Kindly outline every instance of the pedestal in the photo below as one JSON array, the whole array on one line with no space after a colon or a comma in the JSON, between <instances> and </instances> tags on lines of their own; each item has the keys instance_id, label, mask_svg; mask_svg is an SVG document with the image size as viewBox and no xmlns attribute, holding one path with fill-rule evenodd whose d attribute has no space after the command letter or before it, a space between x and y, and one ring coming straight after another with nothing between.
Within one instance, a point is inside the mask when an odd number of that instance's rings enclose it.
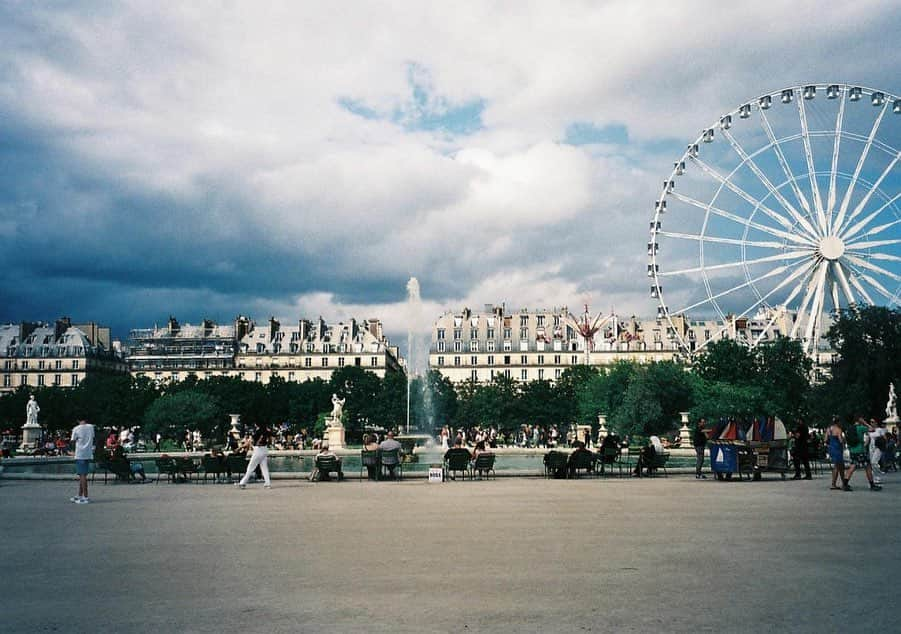
<instances>
[{"instance_id":1,"label":"pedestal","mask_svg":"<svg viewBox=\"0 0 901 634\"><path fill-rule=\"evenodd\" d=\"M688 427L689 417L689 412L680 412L681 421L682 425L679 431L680 442L682 447L691 447L692 445L691 431Z\"/></svg>"},{"instance_id":2,"label":"pedestal","mask_svg":"<svg viewBox=\"0 0 901 634\"><path fill-rule=\"evenodd\" d=\"M606 414L598 414L598 419L599 427L598 436L599 444L608 434L608 430L606 427Z\"/></svg>"},{"instance_id":3,"label":"pedestal","mask_svg":"<svg viewBox=\"0 0 901 634\"><path fill-rule=\"evenodd\" d=\"M345 448L345 431L344 427L340 425L334 426L329 425L326 429L326 433L325 438L328 443L330 450L343 449Z\"/></svg>"},{"instance_id":4,"label":"pedestal","mask_svg":"<svg viewBox=\"0 0 901 634\"><path fill-rule=\"evenodd\" d=\"M230 421L231 427L229 431L229 434L235 434L240 435L240 414L230 414L231 422Z\"/></svg>"},{"instance_id":5,"label":"pedestal","mask_svg":"<svg viewBox=\"0 0 901 634\"><path fill-rule=\"evenodd\" d=\"M27 423L22 427L23 435L22 442L18 450L21 450L35 448L40 442L42 434L42 429L38 423Z\"/></svg>"}]
</instances>

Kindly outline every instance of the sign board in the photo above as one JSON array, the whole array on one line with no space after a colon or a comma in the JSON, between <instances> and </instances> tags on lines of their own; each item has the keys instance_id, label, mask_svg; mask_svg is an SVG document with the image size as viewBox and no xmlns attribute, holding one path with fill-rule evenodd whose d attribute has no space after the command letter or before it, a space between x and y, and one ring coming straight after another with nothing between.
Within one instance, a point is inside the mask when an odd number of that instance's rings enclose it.
<instances>
[{"instance_id":1,"label":"sign board","mask_svg":"<svg viewBox=\"0 0 901 634\"><path fill-rule=\"evenodd\" d=\"M443 469L439 466L430 466L428 474L428 483L441 483L443 480Z\"/></svg>"}]
</instances>

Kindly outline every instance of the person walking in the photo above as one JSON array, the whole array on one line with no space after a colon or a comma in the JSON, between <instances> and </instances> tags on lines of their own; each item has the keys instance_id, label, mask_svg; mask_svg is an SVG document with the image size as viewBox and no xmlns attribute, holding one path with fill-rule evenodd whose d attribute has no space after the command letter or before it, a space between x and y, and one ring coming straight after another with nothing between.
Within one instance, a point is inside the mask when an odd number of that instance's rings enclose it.
<instances>
[{"instance_id":1,"label":"person walking","mask_svg":"<svg viewBox=\"0 0 901 634\"><path fill-rule=\"evenodd\" d=\"M71 435L71 440L75 448L75 468L78 479L78 494L70 498L71 502L78 504L89 504L87 477L90 462L93 458L95 433L93 426L84 420L79 420Z\"/></svg>"},{"instance_id":2,"label":"person walking","mask_svg":"<svg viewBox=\"0 0 901 634\"><path fill-rule=\"evenodd\" d=\"M839 490L850 491L852 490L845 477L844 458L844 438L842 430L837 418L834 418L830 426L826 431L827 451L832 464L832 471L831 490ZM837 487L837 481L840 475L842 482L842 487Z\"/></svg>"},{"instance_id":3,"label":"person walking","mask_svg":"<svg viewBox=\"0 0 901 634\"><path fill-rule=\"evenodd\" d=\"M805 472L804 479L812 480L809 456L809 443L810 437L809 428L803 420L799 420L793 434L794 439L793 452L795 471L794 480L801 479L801 467L803 464Z\"/></svg>"},{"instance_id":4,"label":"person walking","mask_svg":"<svg viewBox=\"0 0 901 634\"><path fill-rule=\"evenodd\" d=\"M706 445L708 438L705 428L706 424L706 420L702 418L698 420L692 436L692 444L696 453L696 479L706 479L706 475L702 473L704 462Z\"/></svg>"},{"instance_id":5,"label":"person walking","mask_svg":"<svg viewBox=\"0 0 901 634\"><path fill-rule=\"evenodd\" d=\"M851 461L845 475L845 480L849 484L856 467L864 467L866 476L870 489L878 492L882 487L874 481L873 473L867 449L870 439L869 433L873 430L865 422L863 418L859 418L856 423L848 428L845 435Z\"/></svg>"},{"instance_id":6,"label":"person walking","mask_svg":"<svg viewBox=\"0 0 901 634\"><path fill-rule=\"evenodd\" d=\"M874 480L875 484L882 484L884 473L881 467L882 456L886 446L886 437L887 431L885 427L885 422L877 423L876 419L870 419L869 440L869 457Z\"/></svg>"},{"instance_id":7,"label":"person walking","mask_svg":"<svg viewBox=\"0 0 901 634\"><path fill-rule=\"evenodd\" d=\"M268 446L271 441L271 432L266 424L258 425L252 439L253 445L252 455L243 478L235 486L242 489L246 488L247 483L257 467L259 466L263 474L265 488L270 488L271 484L268 463Z\"/></svg>"}]
</instances>

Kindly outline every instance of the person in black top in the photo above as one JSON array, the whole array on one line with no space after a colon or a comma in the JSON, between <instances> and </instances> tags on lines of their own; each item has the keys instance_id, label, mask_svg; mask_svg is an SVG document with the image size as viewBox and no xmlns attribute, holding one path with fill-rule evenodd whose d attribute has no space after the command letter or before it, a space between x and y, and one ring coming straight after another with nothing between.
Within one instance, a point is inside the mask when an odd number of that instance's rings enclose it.
<instances>
[{"instance_id":1,"label":"person in black top","mask_svg":"<svg viewBox=\"0 0 901 634\"><path fill-rule=\"evenodd\" d=\"M795 474L793 479L801 479L801 467L803 462L805 473L804 479L808 480L812 479L809 458L809 446L810 434L808 426L800 419L793 433L794 440L793 451L793 456L795 467Z\"/></svg>"},{"instance_id":2,"label":"person in black top","mask_svg":"<svg viewBox=\"0 0 901 634\"><path fill-rule=\"evenodd\" d=\"M708 438L707 433L705 429L706 425L706 420L702 418L698 421L692 436L692 444L696 452L696 479L706 479L706 477L702 472L704 461L705 450Z\"/></svg>"},{"instance_id":3,"label":"person in black top","mask_svg":"<svg viewBox=\"0 0 901 634\"><path fill-rule=\"evenodd\" d=\"M243 490L257 466L261 469L265 484L264 488L270 488L271 484L268 466L268 446L271 442L272 435L267 425L263 424L257 427L253 436L253 452L245 474L241 481L235 485Z\"/></svg>"}]
</instances>

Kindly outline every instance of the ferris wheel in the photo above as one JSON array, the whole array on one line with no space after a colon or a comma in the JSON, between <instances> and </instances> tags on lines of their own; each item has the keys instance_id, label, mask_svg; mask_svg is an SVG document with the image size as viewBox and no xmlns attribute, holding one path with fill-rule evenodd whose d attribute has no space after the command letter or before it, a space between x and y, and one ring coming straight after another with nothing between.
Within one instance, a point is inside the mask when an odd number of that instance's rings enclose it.
<instances>
[{"instance_id":1,"label":"ferris wheel","mask_svg":"<svg viewBox=\"0 0 901 634\"><path fill-rule=\"evenodd\" d=\"M651 296L659 301L658 315L667 319L671 335L685 350L700 350L719 333L699 341L687 325L694 319L717 319L721 332L734 328L737 320L756 324L743 338L752 347L778 334L799 338L809 355L816 352L836 311L863 305L897 306L901 292L901 99L884 91L846 84L812 84L792 87L760 96L723 115L689 144L669 175L655 204L648 245Z\"/></svg>"}]
</instances>

